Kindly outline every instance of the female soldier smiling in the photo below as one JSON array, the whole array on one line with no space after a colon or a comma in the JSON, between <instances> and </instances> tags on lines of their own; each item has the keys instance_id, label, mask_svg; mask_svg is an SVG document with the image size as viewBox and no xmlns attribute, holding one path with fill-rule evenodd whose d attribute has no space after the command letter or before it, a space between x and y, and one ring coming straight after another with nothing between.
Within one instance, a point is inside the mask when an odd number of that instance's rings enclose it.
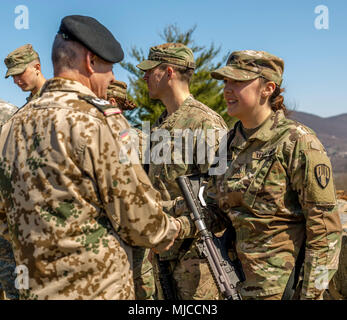
<instances>
[{"instance_id":1,"label":"female soldier smiling","mask_svg":"<svg viewBox=\"0 0 347 320\"><path fill-rule=\"evenodd\" d=\"M284 65L283 59L262 51L245 50L231 53L225 67L212 72L212 77L225 81L224 95L228 108L228 114L240 120L229 134L228 155L230 162L225 174L216 178L218 205L231 219L236 231L236 249L243 266L246 279L241 288L241 294L244 299L281 299L301 247L305 248L302 288L300 294L300 299L321 299L324 290L336 271L341 243L341 225L336 208L336 201L331 164L324 148L313 131L305 126L285 117L286 109L283 103L281 84Z\"/></svg>"}]
</instances>

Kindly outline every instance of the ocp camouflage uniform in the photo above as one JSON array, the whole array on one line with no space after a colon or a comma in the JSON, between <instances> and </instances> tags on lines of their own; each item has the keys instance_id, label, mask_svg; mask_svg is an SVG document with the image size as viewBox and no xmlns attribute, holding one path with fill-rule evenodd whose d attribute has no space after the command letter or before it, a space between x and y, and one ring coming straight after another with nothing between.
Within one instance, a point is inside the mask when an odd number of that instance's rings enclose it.
<instances>
[{"instance_id":1,"label":"ocp camouflage uniform","mask_svg":"<svg viewBox=\"0 0 347 320\"><path fill-rule=\"evenodd\" d=\"M133 276L135 288L135 294L136 300L153 300L155 297L155 284L152 265L148 259L149 249L138 247L133 247ZM127 95L127 84L116 80L107 88L107 99L115 98L116 102L115 106L121 109L122 111L132 109L136 107L136 105L128 100ZM146 135L140 130L136 128L132 128L129 132L130 137L133 141L133 143L138 151L139 159L142 164L142 160L143 156L143 151L146 147Z\"/></svg>"},{"instance_id":2,"label":"ocp camouflage uniform","mask_svg":"<svg viewBox=\"0 0 347 320\"><path fill-rule=\"evenodd\" d=\"M150 181L140 165L135 163L137 153L132 153L128 135L129 125L119 110L96 98L92 91L78 82L61 78L53 78L45 84L40 98L30 103L3 126L0 138L0 170L2 182L0 192L2 201L0 209L0 234L11 238L17 265L27 266L29 274L29 289L20 289L21 299L135 299L132 275L132 251L130 246L156 247L159 251L166 247L177 231L174 221L162 212L160 204L160 194L152 188Z\"/></svg>"},{"instance_id":3,"label":"ocp camouflage uniform","mask_svg":"<svg viewBox=\"0 0 347 320\"><path fill-rule=\"evenodd\" d=\"M337 210L335 192L330 161L322 145L312 130L292 120L286 119L282 111L276 111L258 128L248 136L239 121L236 125L234 137L228 149L229 166L226 174L217 178L218 204L230 218L236 230L236 248L239 259L241 260L246 279L242 286L241 293L244 299L254 298L261 299L271 298L280 299L283 293L303 241L305 241L304 275L301 299L320 299L330 280L336 271L341 244L341 226Z\"/></svg>"},{"instance_id":4,"label":"ocp camouflage uniform","mask_svg":"<svg viewBox=\"0 0 347 320\"><path fill-rule=\"evenodd\" d=\"M324 299L331 300L347 300L347 201L343 200L337 200L338 204L338 209L343 230L342 237L341 253L340 254L338 269L329 284L329 288L325 291Z\"/></svg>"},{"instance_id":5,"label":"ocp camouflage uniform","mask_svg":"<svg viewBox=\"0 0 347 320\"><path fill-rule=\"evenodd\" d=\"M31 93L30 94L26 99L26 104L40 97L41 92L42 88L40 88L35 94Z\"/></svg>"},{"instance_id":6,"label":"ocp camouflage uniform","mask_svg":"<svg viewBox=\"0 0 347 320\"><path fill-rule=\"evenodd\" d=\"M198 300L202 299L207 300L219 299L220 295L214 281L205 259L200 257L196 245L197 238L195 226L184 207L183 196L175 180L178 176L199 173L206 173L212 163L206 160L198 161L197 145L202 142L196 136L192 142L186 139L182 138L182 147L174 153L174 142L175 130L183 130L190 129L193 134L201 130L207 138L207 130L226 130L226 126L222 118L215 112L197 100L195 100L191 94L175 112L169 116L165 110L153 127L151 137L162 130L167 130L171 138L169 142L172 154L167 155L171 163L164 163L154 164L152 157L149 169L149 176L155 188L160 191L167 211L178 218L182 227L179 237L182 240L176 240L172 248L167 252L160 254L160 260L165 261L169 260L178 298L182 300L194 299ZM224 226L212 210L205 218L206 225L211 231L216 232L223 230ZM193 151L193 161L189 163L188 159L179 151L187 148ZM206 138L206 144L215 152L219 146L218 140L210 141ZM155 149L159 142L152 142L151 149L151 155L156 154ZM179 158L179 154L182 158L182 163L175 161ZM184 250L185 244L190 242L189 246Z\"/></svg>"},{"instance_id":7,"label":"ocp camouflage uniform","mask_svg":"<svg viewBox=\"0 0 347 320\"><path fill-rule=\"evenodd\" d=\"M18 292L15 286L15 267L16 267L12 249L10 242L1 237L0 238L0 297L3 290L3 294L6 294L6 299L18 299ZM0 102L0 133L2 125L19 109L13 105L2 102Z\"/></svg>"}]
</instances>

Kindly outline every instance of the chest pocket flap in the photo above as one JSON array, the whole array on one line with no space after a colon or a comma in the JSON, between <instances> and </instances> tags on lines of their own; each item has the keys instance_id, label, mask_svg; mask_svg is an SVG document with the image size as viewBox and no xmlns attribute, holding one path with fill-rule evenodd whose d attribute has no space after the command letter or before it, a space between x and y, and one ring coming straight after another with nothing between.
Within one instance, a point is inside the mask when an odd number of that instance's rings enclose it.
<instances>
[{"instance_id":1,"label":"chest pocket flap","mask_svg":"<svg viewBox=\"0 0 347 320\"><path fill-rule=\"evenodd\" d=\"M244 192L243 198L244 202L251 207L253 207L258 192L262 186L267 175L273 163L276 158L276 148L274 148L269 150L261 152L253 152L252 157L253 161L258 160L257 166L257 170L254 177L245 193Z\"/></svg>"}]
</instances>

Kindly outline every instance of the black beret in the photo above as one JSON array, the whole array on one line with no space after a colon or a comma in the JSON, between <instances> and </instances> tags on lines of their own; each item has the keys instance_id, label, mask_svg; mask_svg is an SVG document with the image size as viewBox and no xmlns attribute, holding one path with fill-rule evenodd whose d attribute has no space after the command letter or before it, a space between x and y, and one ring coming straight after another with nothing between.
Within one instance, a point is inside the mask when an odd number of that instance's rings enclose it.
<instances>
[{"instance_id":1,"label":"black beret","mask_svg":"<svg viewBox=\"0 0 347 320\"><path fill-rule=\"evenodd\" d=\"M120 62L124 57L124 53L119 42L117 41L109 30L95 19L89 16L71 15L72 16L67 16L62 19L58 33L62 35L64 39L76 41L80 43L95 54L106 61L113 63Z\"/></svg>"}]
</instances>

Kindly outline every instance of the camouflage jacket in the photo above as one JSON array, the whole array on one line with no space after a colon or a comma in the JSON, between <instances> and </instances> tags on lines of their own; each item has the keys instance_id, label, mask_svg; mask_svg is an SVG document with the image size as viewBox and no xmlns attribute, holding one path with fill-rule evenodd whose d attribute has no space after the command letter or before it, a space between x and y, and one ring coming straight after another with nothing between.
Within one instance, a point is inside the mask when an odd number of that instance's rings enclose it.
<instances>
[{"instance_id":1,"label":"camouflage jacket","mask_svg":"<svg viewBox=\"0 0 347 320\"><path fill-rule=\"evenodd\" d=\"M301 299L320 299L325 288L336 271L341 243L341 226L336 208L336 198L330 161L322 145L312 130L294 121L286 119L282 111L278 111L270 116L247 140L243 134L240 121L236 124L234 137L228 148L228 169L226 174L217 178L217 197L219 205L232 221L237 233L236 248L246 276L246 280L241 291L242 295L252 297L274 295L283 292L303 241L305 241L305 254L303 288L301 295Z\"/></svg>"},{"instance_id":2,"label":"camouflage jacket","mask_svg":"<svg viewBox=\"0 0 347 320\"><path fill-rule=\"evenodd\" d=\"M29 288L20 289L22 299L133 299L134 295L132 276L132 251L130 245L155 247L160 251L172 240L177 230L173 220L161 211L160 194L154 190L140 164L133 164L130 157L136 156L136 152L131 154L127 145L129 138L129 125L119 110L98 99L89 89L76 81L60 78L54 78L46 82L41 97L30 103L3 126L0 138L0 196L2 201L0 207L0 234L5 235L9 232L17 265L25 266L29 273Z\"/></svg>"},{"instance_id":3,"label":"camouflage jacket","mask_svg":"<svg viewBox=\"0 0 347 320\"><path fill-rule=\"evenodd\" d=\"M41 91L42 93L42 89L43 87L41 88L34 94L31 93L26 99L26 104L40 97Z\"/></svg>"},{"instance_id":4,"label":"camouflage jacket","mask_svg":"<svg viewBox=\"0 0 347 320\"><path fill-rule=\"evenodd\" d=\"M16 106L0 101L0 128L18 109Z\"/></svg>"},{"instance_id":5,"label":"camouflage jacket","mask_svg":"<svg viewBox=\"0 0 347 320\"><path fill-rule=\"evenodd\" d=\"M176 111L168 116L167 111L162 114L152 128L151 137L151 160L149 170L149 177L155 188L160 191L166 211L178 217L181 224L181 229L179 238L193 238L196 231L195 227L188 213L180 190L175 180L178 176L196 173L206 173L211 164L212 160L208 158L208 151L204 155L203 147L200 155L198 151L198 145L204 144L208 145L212 158L219 146L218 134L214 137L209 134L219 129L226 132L227 128L225 123L221 116L200 102L195 100L191 94ZM182 240L176 240L174 246L168 251L161 254L161 259L175 259L182 244ZM177 144L178 148L174 146L175 137L179 137L183 130L187 130L196 135L193 139L188 139L186 135L182 137L182 145ZM152 141L157 139L156 134L165 133L168 135L161 141L166 141L159 148L159 143ZM185 152L186 149L190 151L190 159ZM162 161L152 158L159 155ZM210 217L212 222L216 219L214 217Z\"/></svg>"}]
</instances>

